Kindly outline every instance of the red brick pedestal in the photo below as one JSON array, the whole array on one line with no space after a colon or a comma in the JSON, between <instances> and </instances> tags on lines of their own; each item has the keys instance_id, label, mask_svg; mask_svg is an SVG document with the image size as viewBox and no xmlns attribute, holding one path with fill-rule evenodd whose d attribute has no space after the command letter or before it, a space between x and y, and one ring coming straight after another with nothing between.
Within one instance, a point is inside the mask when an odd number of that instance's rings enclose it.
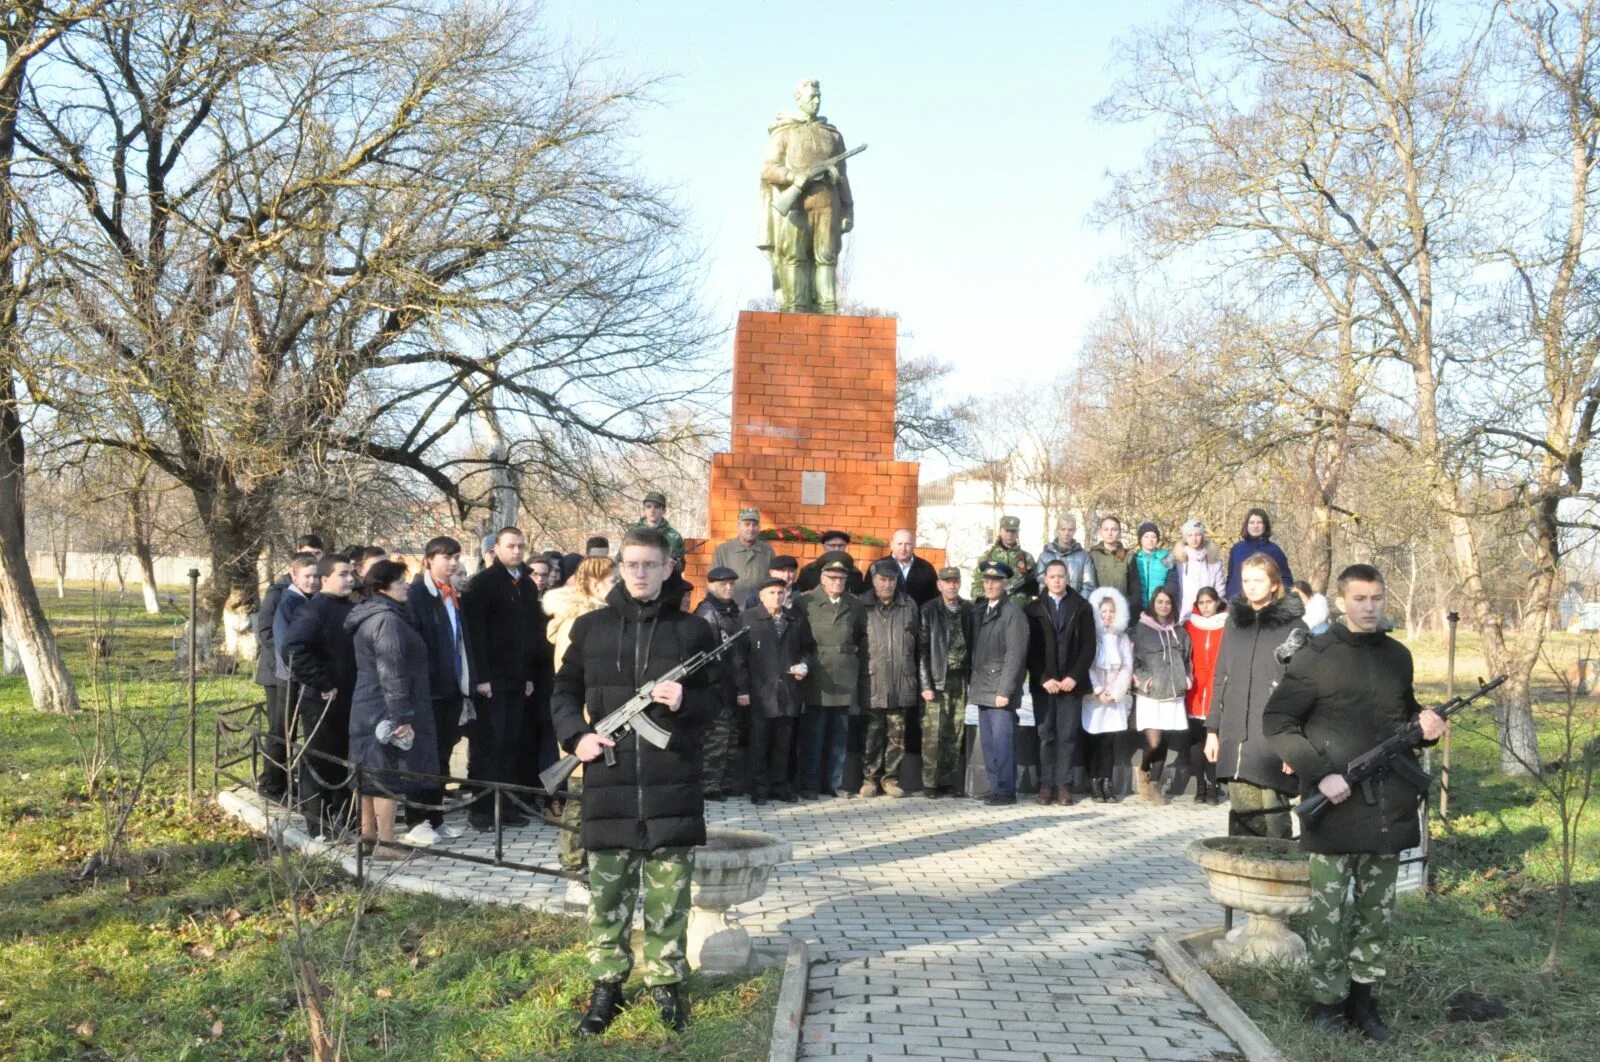
<instances>
[{"instance_id":1,"label":"red brick pedestal","mask_svg":"<svg viewBox=\"0 0 1600 1062\"><path fill-rule=\"evenodd\" d=\"M739 509L753 506L761 511L764 529L803 525L819 532L835 528L884 540L882 546L853 545L850 550L861 566L887 553L887 542L898 527L916 528L918 464L894 460L896 321L890 318L741 312L735 340L731 452L714 455L710 479L709 542L689 554L686 575L700 590L716 544L736 536ZM816 543L772 542L776 553L796 555L803 564L822 552ZM942 551L919 548L918 553L936 566L943 564Z\"/></svg>"}]
</instances>

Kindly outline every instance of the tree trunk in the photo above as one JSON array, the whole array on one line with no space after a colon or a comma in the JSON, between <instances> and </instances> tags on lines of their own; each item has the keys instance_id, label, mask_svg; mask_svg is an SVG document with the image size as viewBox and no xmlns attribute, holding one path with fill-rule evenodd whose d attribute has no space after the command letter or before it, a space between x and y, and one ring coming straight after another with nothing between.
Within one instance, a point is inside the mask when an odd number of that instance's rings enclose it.
<instances>
[{"instance_id":1,"label":"tree trunk","mask_svg":"<svg viewBox=\"0 0 1600 1062\"><path fill-rule=\"evenodd\" d=\"M509 460L509 447L495 410L487 404L479 408L479 418L484 428L490 479L490 501L489 532L496 532L502 527L518 525L521 507L520 490L520 476ZM492 391L485 402L492 402Z\"/></svg>"},{"instance_id":2,"label":"tree trunk","mask_svg":"<svg viewBox=\"0 0 1600 1062\"><path fill-rule=\"evenodd\" d=\"M1319 593L1326 593L1331 582L1334 550L1334 528L1333 509L1314 483L1316 492L1313 496L1310 561L1305 576L1314 590Z\"/></svg>"},{"instance_id":3,"label":"tree trunk","mask_svg":"<svg viewBox=\"0 0 1600 1062\"><path fill-rule=\"evenodd\" d=\"M258 565L263 546L261 529L272 500L272 494L248 495L228 483L193 489L196 506L209 541L212 574L201 588L199 634L213 644L220 637L221 651L241 661L254 661L258 652L252 621L259 605Z\"/></svg>"},{"instance_id":4,"label":"tree trunk","mask_svg":"<svg viewBox=\"0 0 1600 1062\"><path fill-rule=\"evenodd\" d=\"M133 552L139 568L144 605L148 614L160 614L160 604L157 592L149 530L149 523L145 518L144 508L143 475L138 482L139 489L130 492L128 513Z\"/></svg>"}]
</instances>

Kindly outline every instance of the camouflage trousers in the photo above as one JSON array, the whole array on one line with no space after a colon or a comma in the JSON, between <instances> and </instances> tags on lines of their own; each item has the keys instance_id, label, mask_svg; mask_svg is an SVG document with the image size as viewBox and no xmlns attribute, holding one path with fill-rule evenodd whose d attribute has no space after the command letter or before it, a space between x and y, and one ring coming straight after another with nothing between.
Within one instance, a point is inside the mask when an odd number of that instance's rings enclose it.
<instances>
[{"instance_id":1,"label":"camouflage trousers","mask_svg":"<svg viewBox=\"0 0 1600 1062\"><path fill-rule=\"evenodd\" d=\"M1291 838L1291 828L1288 798L1278 791L1239 780L1231 780L1227 783L1230 808L1229 836L1251 836L1287 839ZM1237 813L1265 810L1270 808L1283 809L1282 814L1253 815L1242 819Z\"/></svg>"},{"instance_id":2,"label":"camouflage trousers","mask_svg":"<svg viewBox=\"0 0 1600 1062\"><path fill-rule=\"evenodd\" d=\"M1312 853L1310 859L1311 906L1305 920L1309 984L1312 996L1318 1003L1335 1004L1345 1000L1350 980L1371 984L1386 976L1383 962L1395 904L1399 856L1366 854L1335 855Z\"/></svg>"},{"instance_id":3,"label":"camouflage trousers","mask_svg":"<svg viewBox=\"0 0 1600 1062\"><path fill-rule=\"evenodd\" d=\"M694 855L692 846L649 850L609 849L589 852L591 902L589 911L586 954L592 981L620 983L628 978L633 965L631 934L634 908L643 878L644 958L644 984L650 986L679 983L687 977L687 937Z\"/></svg>"},{"instance_id":4,"label":"camouflage trousers","mask_svg":"<svg viewBox=\"0 0 1600 1062\"><path fill-rule=\"evenodd\" d=\"M728 792L736 788L735 759L738 749L738 730L734 705L730 702L720 703L717 713L704 732L702 774L702 788L709 792L719 791Z\"/></svg>"},{"instance_id":5,"label":"camouflage trousers","mask_svg":"<svg viewBox=\"0 0 1600 1062\"><path fill-rule=\"evenodd\" d=\"M922 780L925 790L944 785L957 785L960 780L957 776L960 752L964 737L964 726L968 681L965 673L953 670L946 673L944 691L935 691L934 700L923 703Z\"/></svg>"},{"instance_id":6,"label":"camouflage trousers","mask_svg":"<svg viewBox=\"0 0 1600 1062\"><path fill-rule=\"evenodd\" d=\"M581 844L583 778L581 765L569 778L566 787L569 795L563 806L558 843L559 864L562 869L569 872L579 872L586 864L586 854Z\"/></svg>"},{"instance_id":7,"label":"camouflage trousers","mask_svg":"<svg viewBox=\"0 0 1600 1062\"><path fill-rule=\"evenodd\" d=\"M866 717L863 764L863 782L881 783L887 779L898 784L905 750L907 708L887 709L868 708L863 711Z\"/></svg>"}]
</instances>

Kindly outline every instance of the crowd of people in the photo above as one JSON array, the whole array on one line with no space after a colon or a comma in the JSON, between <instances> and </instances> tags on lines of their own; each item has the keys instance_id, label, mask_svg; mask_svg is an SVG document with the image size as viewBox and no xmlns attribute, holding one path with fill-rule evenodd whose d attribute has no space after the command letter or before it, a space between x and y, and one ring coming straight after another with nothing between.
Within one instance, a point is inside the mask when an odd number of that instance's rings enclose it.
<instances>
[{"instance_id":1,"label":"crowd of people","mask_svg":"<svg viewBox=\"0 0 1600 1062\"><path fill-rule=\"evenodd\" d=\"M1019 713L1026 689L1038 750L1036 803L1071 806L1082 774L1092 801L1120 799L1113 772L1130 737L1138 743L1137 798L1161 805L1167 755L1189 761L1199 802L1231 801L1230 832L1290 837L1289 800L1303 789L1297 767L1312 756L1285 736L1299 724L1269 721L1269 705L1300 645L1328 626L1328 602L1292 578L1265 511L1250 509L1226 561L1200 520L1186 522L1169 548L1157 523L1140 523L1130 547L1117 516L1101 518L1093 546L1078 543L1074 519L1064 516L1037 558L1019 546L1019 521L1007 516L971 573L972 598L962 596L963 571L916 557L912 531L896 531L886 556L859 565L846 532L825 532L822 555L803 567L761 537L761 513L741 510L737 537L716 547L700 603L691 612L682 538L665 519L666 497L651 492L615 554L608 539L591 538L584 554L528 554L523 532L506 526L481 542L481 569L466 579L458 540L443 536L426 543L419 572L370 545L330 553L316 536L302 536L284 574L266 589L257 623L270 735L260 786L269 796L285 796L291 739L321 755L299 757L298 799L324 838L369 842L373 859L391 860L465 831L444 817L441 784L458 741L468 737L468 781L525 786L511 802L489 785L469 789L468 827L487 830L527 823L524 807L562 824L561 866L591 889L590 956L596 991L579 1032L600 1033L611 1023L632 963L625 918L642 892L647 918L645 980L669 1024L682 1028L683 951L694 846L705 842L704 802L744 796L752 803L909 795L901 776L909 738L919 738L923 798L965 793L968 724L975 713L989 805L1017 803ZM744 631L716 666L652 688L667 746L594 733L593 723L676 664ZM542 802L528 792L564 749L585 763L558 796ZM345 759L362 769L352 798L332 764ZM859 756L860 784L844 789L851 748ZM1328 875L1368 873L1367 864L1337 862Z\"/></svg>"}]
</instances>

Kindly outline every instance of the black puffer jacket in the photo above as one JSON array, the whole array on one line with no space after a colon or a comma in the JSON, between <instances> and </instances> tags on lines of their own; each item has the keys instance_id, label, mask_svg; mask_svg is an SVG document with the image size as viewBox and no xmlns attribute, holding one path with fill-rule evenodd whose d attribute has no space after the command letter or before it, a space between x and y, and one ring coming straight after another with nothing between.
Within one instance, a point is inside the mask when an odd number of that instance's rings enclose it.
<instances>
[{"instance_id":1,"label":"black puffer jacket","mask_svg":"<svg viewBox=\"0 0 1600 1062\"><path fill-rule=\"evenodd\" d=\"M1241 597L1231 601L1213 678L1212 711L1206 723L1207 730L1219 734L1220 750L1216 766L1219 779L1236 779L1292 795L1298 790L1298 779L1282 772L1283 760L1273 750L1263 731L1262 714L1267 702L1280 681L1289 658L1309 635L1302 618L1305 608L1297 595L1290 593L1257 612Z\"/></svg>"},{"instance_id":2,"label":"black puffer jacket","mask_svg":"<svg viewBox=\"0 0 1600 1062\"><path fill-rule=\"evenodd\" d=\"M866 604L866 618L869 682L869 708L885 710L907 708L919 703L921 687L918 672L919 633L920 621L916 604L908 594L899 591L888 605L875 598Z\"/></svg>"},{"instance_id":3,"label":"black puffer jacket","mask_svg":"<svg viewBox=\"0 0 1600 1062\"><path fill-rule=\"evenodd\" d=\"M1336 625L1297 652L1265 708L1263 725L1275 754L1295 768L1303 796L1315 791L1324 775L1343 772L1350 761L1384 741L1416 718L1422 709L1414 693L1412 660L1410 651L1384 633L1358 633ZM1361 789L1302 827L1301 846L1306 851L1335 854L1358 853L1394 854L1420 844L1418 806L1425 793L1397 775L1388 774L1373 783L1374 804L1368 804Z\"/></svg>"},{"instance_id":4,"label":"black puffer jacket","mask_svg":"<svg viewBox=\"0 0 1600 1062\"><path fill-rule=\"evenodd\" d=\"M741 611L736 602L730 600L725 602L709 594L694 610L694 615L705 620L711 627L715 638L718 642L733 637L741 628ZM736 696L740 694L739 684L744 674L743 656L749 646L742 640L731 648L721 661L718 669L719 677L714 687L723 695L725 705L732 705Z\"/></svg>"},{"instance_id":5,"label":"black puffer jacket","mask_svg":"<svg viewBox=\"0 0 1600 1062\"><path fill-rule=\"evenodd\" d=\"M616 744L614 767L601 758L584 765L582 845L589 850L653 848L703 845L706 836L701 783L702 730L718 711L719 700L712 687L718 671L715 664L686 678L682 704L676 713L659 704L647 710L649 719L671 735L667 749L658 749L629 732ZM718 642L707 622L679 609L677 601L637 602L619 582L607 596L607 606L579 617L572 626L570 647L556 678L551 707L557 737L564 749L572 751L582 735L593 731L592 723L628 701L641 685Z\"/></svg>"},{"instance_id":6,"label":"black puffer jacket","mask_svg":"<svg viewBox=\"0 0 1600 1062\"><path fill-rule=\"evenodd\" d=\"M291 662L291 677L299 686L301 703L312 703L330 691L336 691L341 700L349 700L356 682L356 663L352 637L344 625L354 605L349 599L319 592L301 608L287 630L282 648L284 656Z\"/></svg>"},{"instance_id":7,"label":"black puffer jacket","mask_svg":"<svg viewBox=\"0 0 1600 1062\"><path fill-rule=\"evenodd\" d=\"M353 639L356 663L356 684L350 707L350 760L366 767L437 773L438 763L426 648L405 607L381 593L353 607L344 623ZM376 740L376 727L385 718L396 726L411 724L416 735L411 749L404 750ZM428 782L377 774L385 787L398 793L417 792L430 788ZM381 790L363 787L368 795L382 795Z\"/></svg>"},{"instance_id":8,"label":"black puffer jacket","mask_svg":"<svg viewBox=\"0 0 1600 1062\"><path fill-rule=\"evenodd\" d=\"M805 704L802 681L789 675L789 668L804 663L808 672L816 667L816 644L805 616L797 610L788 609L783 634L778 633L775 620L763 605L743 611L742 623L750 632L744 642L745 651L740 659L746 670L742 687L751 697L751 710L762 712L766 718L798 718Z\"/></svg>"}]
</instances>

